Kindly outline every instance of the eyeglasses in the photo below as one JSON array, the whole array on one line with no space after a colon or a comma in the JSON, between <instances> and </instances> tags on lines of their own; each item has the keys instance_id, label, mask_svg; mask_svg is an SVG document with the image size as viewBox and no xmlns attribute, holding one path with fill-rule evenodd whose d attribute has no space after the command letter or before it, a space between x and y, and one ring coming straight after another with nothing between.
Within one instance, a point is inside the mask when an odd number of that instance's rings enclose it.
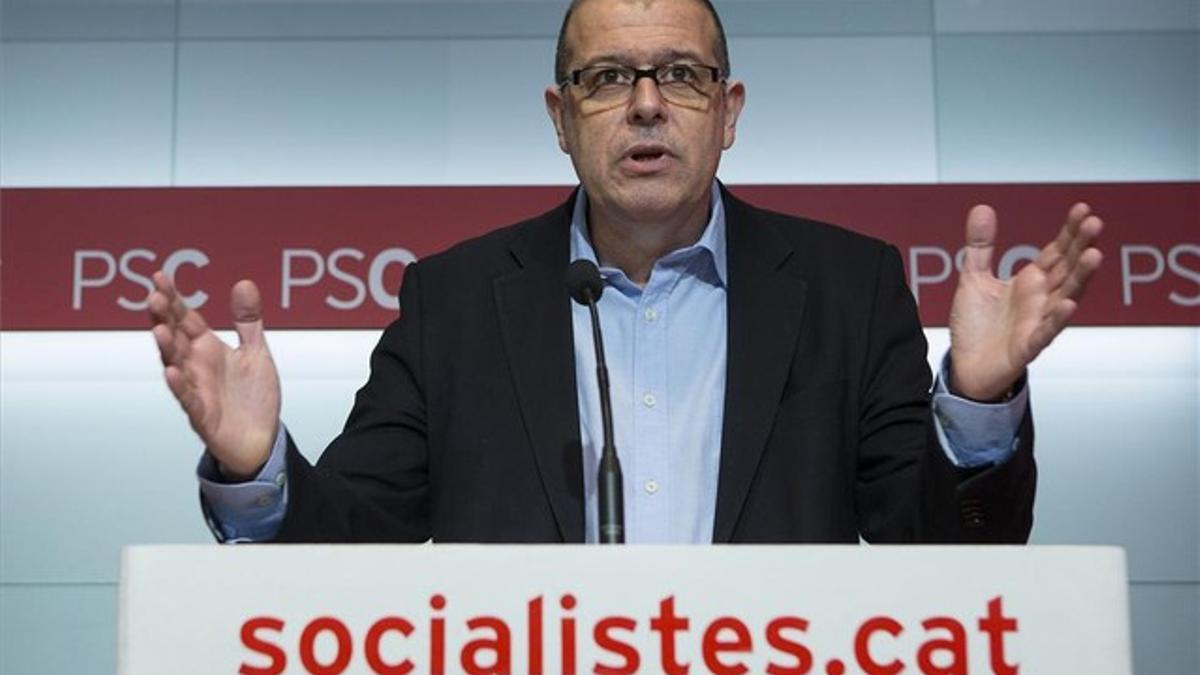
<instances>
[{"instance_id":1,"label":"eyeglasses","mask_svg":"<svg viewBox=\"0 0 1200 675\"><path fill-rule=\"evenodd\" d=\"M713 93L713 85L723 81L719 67L693 63L671 63L644 69L621 65L598 65L571 71L569 78L559 85L564 88L571 84L578 87L585 112L595 112L617 107L629 103L638 80L644 77L655 81L662 96L668 103L694 109L706 109Z\"/></svg>"}]
</instances>

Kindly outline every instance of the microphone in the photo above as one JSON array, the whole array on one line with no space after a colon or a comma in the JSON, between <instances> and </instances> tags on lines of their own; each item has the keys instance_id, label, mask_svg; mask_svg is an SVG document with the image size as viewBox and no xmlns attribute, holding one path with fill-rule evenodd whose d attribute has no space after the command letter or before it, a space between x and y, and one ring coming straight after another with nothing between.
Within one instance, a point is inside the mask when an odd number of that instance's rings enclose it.
<instances>
[{"instance_id":1,"label":"microphone","mask_svg":"<svg viewBox=\"0 0 1200 675\"><path fill-rule=\"evenodd\" d=\"M625 540L622 483L622 474L613 439L613 428L609 382L598 312L596 304L604 290L604 283L595 264L585 259L579 259L572 262L567 271L567 284L571 297L577 302L589 308L595 348L603 430L603 443L598 475L599 521L599 542L605 544L623 544Z\"/></svg>"}]
</instances>

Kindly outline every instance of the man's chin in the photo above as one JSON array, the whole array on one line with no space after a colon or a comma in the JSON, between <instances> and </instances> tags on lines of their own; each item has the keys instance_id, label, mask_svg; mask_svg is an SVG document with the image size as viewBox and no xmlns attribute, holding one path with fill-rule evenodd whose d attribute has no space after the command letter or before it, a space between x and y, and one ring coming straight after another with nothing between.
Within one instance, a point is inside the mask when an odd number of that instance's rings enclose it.
<instances>
[{"instance_id":1,"label":"man's chin","mask_svg":"<svg viewBox=\"0 0 1200 675\"><path fill-rule=\"evenodd\" d=\"M664 221L678 214L688 203L700 198L700 195L690 195L677 184L666 181L641 181L618 194L614 205L629 217L641 220L655 220Z\"/></svg>"}]
</instances>

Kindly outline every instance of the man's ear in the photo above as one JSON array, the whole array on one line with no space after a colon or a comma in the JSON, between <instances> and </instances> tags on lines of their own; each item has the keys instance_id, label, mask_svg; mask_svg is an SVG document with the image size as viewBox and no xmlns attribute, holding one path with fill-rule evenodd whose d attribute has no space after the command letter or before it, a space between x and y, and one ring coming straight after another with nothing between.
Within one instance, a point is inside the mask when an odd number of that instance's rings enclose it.
<instances>
[{"instance_id":1,"label":"man's ear","mask_svg":"<svg viewBox=\"0 0 1200 675\"><path fill-rule=\"evenodd\" d=\"M724 128L723 149L728 150L734 143L736 135L736 126L745 102L745 87L743 83L737 80L731 80L726 85L726 90L723 98Z\"/></svg>"},{"instance_id":2,"label":"man's ear","mask_svg":"<svg viewBox=\"0 0 1200 675\"><path fill-rule=\"evenodd\" d=\"M547 112L555 128L558 143L561 150L565 153L570 154L566 141L564 122L564 107L565 103L561 88L556 86L548 86L544 93L544 98Z\"/></svg>"}]
</instances>

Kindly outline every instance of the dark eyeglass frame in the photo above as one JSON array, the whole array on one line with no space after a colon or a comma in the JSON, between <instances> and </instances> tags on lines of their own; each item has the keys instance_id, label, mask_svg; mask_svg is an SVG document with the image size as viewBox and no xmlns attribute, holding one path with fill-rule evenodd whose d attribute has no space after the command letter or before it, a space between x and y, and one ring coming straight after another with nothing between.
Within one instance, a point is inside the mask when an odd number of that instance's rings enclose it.
<instances>
[{"instance_id":1,"label":"dark eyeglass frame","mask_svg":"<svg viewBox=\"0 0 1200 675\"><path fill-rule=\"evenodd\" d=\"M679 66L686 66L704 69L711 74L713 83L718 83L726 80L719 67L707 64L688 62L674 62L642 69L622 64L599 64L570 71L568 78L560 82L560 88L564 88L570 85L581 86L581 77L584 72L601 68L622 69L633 73L633 80L627 85L631 88L636 88L637 82L644 77L652 79L657 85L663 84L658 77L659 72L668 72L671 68Z\"/></svg>"}]
</instances>

